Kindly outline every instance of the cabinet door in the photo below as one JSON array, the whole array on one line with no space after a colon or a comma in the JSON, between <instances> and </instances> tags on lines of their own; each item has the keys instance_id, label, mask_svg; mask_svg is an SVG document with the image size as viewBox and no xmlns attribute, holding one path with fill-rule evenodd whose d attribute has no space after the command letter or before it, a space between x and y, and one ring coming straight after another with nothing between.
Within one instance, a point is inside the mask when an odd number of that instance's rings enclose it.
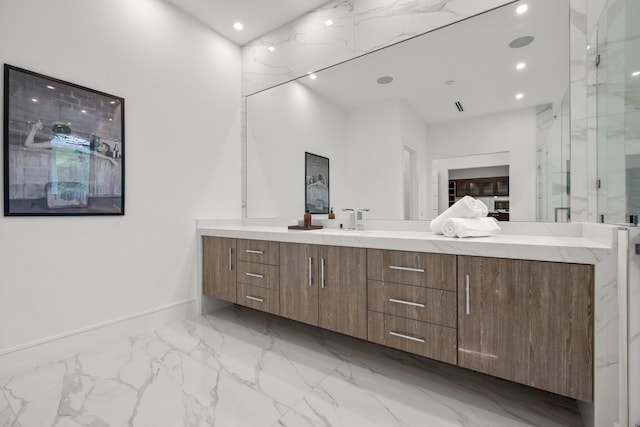
<instances>
[{"instance_id":1,"label":"cabinet door","mask_svg":"<svg viewBox=\"0 0 640 427\"><path fill-rule=\"evenodd\" d=\"M236 303L236 263L235 259L236 251L236 240L228 238L210 237L204 236L202 241L203 249L203 294Z\"/></svg>"},{"instance_id":2,"label":"cabinet door","mask_svg":"<svg viewBox=\"0 0 640 427\"><path fill-rule=\"evenodd\" d=\"M592 401L593 317L593 266L585 265L461 256L458 260L458 364L464 367L584 401Z\"/></svg>"},{"instance_id":3,"label":"cabinet door","mask_svg":"<svg viewBox=\"0 0 640 427\"><path fill-rule=\"evenodd\" d=\"M367 308L366 285L366 250L361 248L336 247L332 246L322 246L318 248L320 264L319 319L320 327L363 339L367 339Z\"/></svg>"},{"instance_id":4,"label":"cabinet door","mask_svg":"<svg viewBox=\"0 0 640 427\"><path fill-rule=\"evenodd\" d=\"M318 263L318 250L316 246L312 245L288 243L280 243L280 314L285 317L313 325L318 325Z\"/></svg>"}]
</instances>

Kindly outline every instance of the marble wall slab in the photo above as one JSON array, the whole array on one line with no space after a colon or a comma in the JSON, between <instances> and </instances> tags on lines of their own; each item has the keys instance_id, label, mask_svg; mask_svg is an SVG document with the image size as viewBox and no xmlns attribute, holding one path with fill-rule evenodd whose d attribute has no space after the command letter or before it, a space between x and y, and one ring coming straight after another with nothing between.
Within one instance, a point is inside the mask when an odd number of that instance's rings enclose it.
<instances>
[{"instance_id":1,"label":"marble wall slab","mask_svg":"<svg viewBox=\"0 0 640 427\"><path fill-rule=\"evenodd\" d=\"M629 398L629 425L640 425L640 389L640 277L640 255L635 253L635 245L640 245L640 229L635 228L630 230L629 235L630 250L629 253L629 286L628 293L629 321L628 334L629 338L628 347L628 357L629 363L628 372L629 384L628 382Z\"/></svg>"},{"instance_id":2,"label":"marble wall slab","mask_svg":"<svg viewBox=\"0 0 640 427\"><path fill-rule=\"evenodd\" d=\"M298 19L242 47L242 77L243 94L247 95L276 85L378 49L512 2L512 0L333 0ZM332 20L332 25L326 26L326 20Z\"/></svg>"}]
</instances>

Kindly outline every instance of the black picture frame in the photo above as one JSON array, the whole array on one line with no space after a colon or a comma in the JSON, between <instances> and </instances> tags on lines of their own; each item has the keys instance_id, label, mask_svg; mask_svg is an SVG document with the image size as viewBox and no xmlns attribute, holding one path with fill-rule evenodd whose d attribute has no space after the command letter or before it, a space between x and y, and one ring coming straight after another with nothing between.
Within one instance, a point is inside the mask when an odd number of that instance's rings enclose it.
<instances>
[{"instance_id":1,"label":"black picture frame","mask_svg":"<svg viewBox=\"0 0 640 427\"><path fill-rule=\"evenodd\" d=\"M4 63L3 165L4 171L4 216L125 215L125 166L124 98L112 95Z\"/></svg>"},{"instance_id":2,"label":"black picture frame","mask_svg":"<svg viewBox=\"0 0 640 427\"><path fill-rule=\"evenodd\" d=\"M330 207L330 200L329 162L329 158L306 152L305 153L305 210L312 214L328 214Z\"/></svg>"}]
</instances>

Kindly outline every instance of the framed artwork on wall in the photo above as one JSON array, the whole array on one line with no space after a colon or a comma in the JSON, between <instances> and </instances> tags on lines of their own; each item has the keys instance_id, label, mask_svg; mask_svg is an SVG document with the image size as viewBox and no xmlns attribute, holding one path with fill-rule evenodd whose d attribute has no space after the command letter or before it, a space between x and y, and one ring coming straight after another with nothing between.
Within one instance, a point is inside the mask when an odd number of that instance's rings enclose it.
<instances>
[{"instance_id":1,"label":"framed artwork on wall","mask_svg":"<svg viewBox=\"0 0 640 427\"><path fill-rule=\"evenodd\" d=\"M330 206L329 203L329 160L328 158L305 152L305 210L312 214L318 214L329 213Z\"/></svg>"},{"instance_id":2,"label":"framed artwork on wall","mask_svg":"<svg viewBox=\"0 0 640 427\"><path fill-rule=\"evenodd\" d=\"M61 80L5 64L4 69L4 125L3 132L4 176L4 216L116 215L124 215L124 99Z\"/></svg>"}]
</instances>

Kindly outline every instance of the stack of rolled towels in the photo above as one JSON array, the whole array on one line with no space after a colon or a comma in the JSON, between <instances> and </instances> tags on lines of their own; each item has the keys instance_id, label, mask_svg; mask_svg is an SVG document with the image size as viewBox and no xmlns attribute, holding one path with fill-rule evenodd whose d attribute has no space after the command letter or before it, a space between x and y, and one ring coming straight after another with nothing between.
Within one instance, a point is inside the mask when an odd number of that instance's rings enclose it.
<instances>
[{"instance_id":1,"label":"stack of rolled towels","mask_svg":"<svg viewBox=\"0 0 640 427\"><path fill-rule=\"evenodd\" d=\"M430 225L432 232L450 237L482 237L494 235L501 230L495 218L487 217L488 209L486 205L481 201L469 196L465 196L433 220Z\"/></svg>"}]
</instances>

